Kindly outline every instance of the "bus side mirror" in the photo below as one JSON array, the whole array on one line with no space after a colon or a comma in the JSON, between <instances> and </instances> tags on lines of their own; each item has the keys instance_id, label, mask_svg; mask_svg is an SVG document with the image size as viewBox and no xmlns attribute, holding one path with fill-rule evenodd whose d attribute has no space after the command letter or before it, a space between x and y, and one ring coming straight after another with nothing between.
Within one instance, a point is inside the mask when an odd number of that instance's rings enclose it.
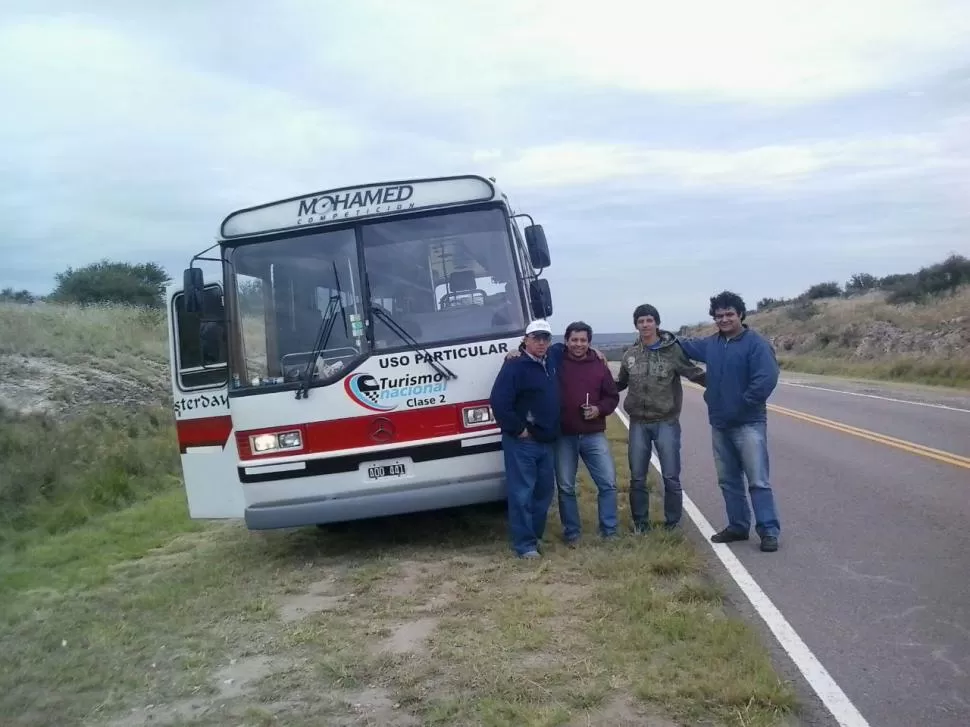
<instances>
[{"instance_id":1,"label":"bus side mirror","mask_svg":"<svg viewBox=\"0 0 970 727\"><path fill-rule=\"evenodd\" d=\"M529 253L531 263L534 268L544 269L551 265L551 261L549 249L544 231L541 225L530 225L525 228L525 237Z\"/></svg>"},{"instance_id":2,"label":"bus side mirror","mask_svg":"<svg viewBox=\"0 0 970 727\"><path fill-rule=\"evenodd\" d=\"M549 318L553 313L553 308L551 292L548 281L544 279L538 279L530 282L530 289L529 289L532 312L535 318Z\"/></svg>"},{"instance_id":3,"label":"bus side mirror","mask_svg":"<svg viewBox=\"0 0 970 727\"><path fill-rule=\"evenodd\" d=\"M202 270L198 268L190 268L184 269L183 276L183 293L185 301L185 310L189 313L201 313L203 308L204 298L204 282Z\"/></svg>"}]
</instances>

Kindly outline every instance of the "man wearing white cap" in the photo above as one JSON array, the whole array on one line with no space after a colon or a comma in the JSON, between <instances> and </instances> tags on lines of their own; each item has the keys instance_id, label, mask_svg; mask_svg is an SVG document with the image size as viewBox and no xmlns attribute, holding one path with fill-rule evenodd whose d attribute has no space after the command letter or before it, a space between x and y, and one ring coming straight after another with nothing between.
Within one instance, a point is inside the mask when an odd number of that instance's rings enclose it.
<instances>
[{"instance_id":1,"label":"man wearing white cap","mask_svg":"<svg viewBox=\"0 0 970 727\"><path fill-rule=\"evenodd\" d=\"M493 413L501 430L506 471L509 532L513 549L520 558L537 558L555 488L553 444L560 433L560 396L555 362L545 356L553 335L549 323L541 319L530 322L526 330L523 355L505 361L493 385L490 400Z\"/></svg>"}]
</instances>

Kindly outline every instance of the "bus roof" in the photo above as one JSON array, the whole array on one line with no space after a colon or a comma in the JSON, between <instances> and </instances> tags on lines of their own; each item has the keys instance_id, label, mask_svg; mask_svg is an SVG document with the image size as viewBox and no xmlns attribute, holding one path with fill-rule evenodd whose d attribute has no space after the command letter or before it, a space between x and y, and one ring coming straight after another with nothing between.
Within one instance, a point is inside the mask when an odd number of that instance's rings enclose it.
<instances>
[{"instance_id":1,"label":"bus roof","mask_svg":"<svg viewBox=\"0 0 970 727\"><path fill-rule=\"evenodd\" d=\"M292 230L345 222L349 220L399 214L427 209L435 209L505 198L491 180L475 175L456 176L395 181L359 186L337 188L268 203L231 212L222 222L220 232L223 240L233 240L283 232Z\"/></svg>"}]
</instances>

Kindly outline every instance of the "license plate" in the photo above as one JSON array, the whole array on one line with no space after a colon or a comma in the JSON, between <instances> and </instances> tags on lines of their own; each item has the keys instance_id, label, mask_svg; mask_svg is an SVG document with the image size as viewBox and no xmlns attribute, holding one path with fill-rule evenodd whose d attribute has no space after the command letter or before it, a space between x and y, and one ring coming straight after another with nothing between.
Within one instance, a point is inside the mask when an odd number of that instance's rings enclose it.
<instances>
[{"instance_id":1,"label":"license plate","mask_svg":"<svg viewBox=\"0 0 970 727\"><path fill-rule=\"evenodd\" d=\"M386 462L368 463L361 465L365 472L366 478L373 481L394 478L407 477L407 466L405 462L397 461Z\"/></svg>"}]
</instances>

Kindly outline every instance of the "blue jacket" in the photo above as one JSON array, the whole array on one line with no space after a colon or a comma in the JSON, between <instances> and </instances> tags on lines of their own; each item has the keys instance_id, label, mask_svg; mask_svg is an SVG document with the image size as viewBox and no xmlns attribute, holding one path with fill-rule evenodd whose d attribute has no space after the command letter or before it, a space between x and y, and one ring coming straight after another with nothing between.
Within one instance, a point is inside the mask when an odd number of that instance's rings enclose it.
<instances>
[{"instance_id":1,"label":"blue jacket","mask_svg":"<svg viewBox=\"0 0 970 727\"><path fill-rule=\"evenodd\" d=\"M767 420L766 402L778 383L779 368L774 351L768 341L756 332L744 326L741 333L729 341L719 333L703 338L678 340L686 354L692 359L706 364L706 386L704 397L707 404L710 424L716 428L727 428L755 422L763 422Z\"/></svg>"},{"instance_id":2,"label":"blue jacket","mask_svg":"<svg viewBox=\"0 0 970 727\"><path fill-rule=\"evenodd\" d=\"M536 441L551 442L558 438L560 431L560 401L558 377L558 367L561 362L561 356L546 356L546 367L524 354L519 357L505 361L494 382L490 398L490 404L497 423L503 432L516 437L526 428ZM527 420L531 412L532 422Z\"/></svg>"}]
</instances>

